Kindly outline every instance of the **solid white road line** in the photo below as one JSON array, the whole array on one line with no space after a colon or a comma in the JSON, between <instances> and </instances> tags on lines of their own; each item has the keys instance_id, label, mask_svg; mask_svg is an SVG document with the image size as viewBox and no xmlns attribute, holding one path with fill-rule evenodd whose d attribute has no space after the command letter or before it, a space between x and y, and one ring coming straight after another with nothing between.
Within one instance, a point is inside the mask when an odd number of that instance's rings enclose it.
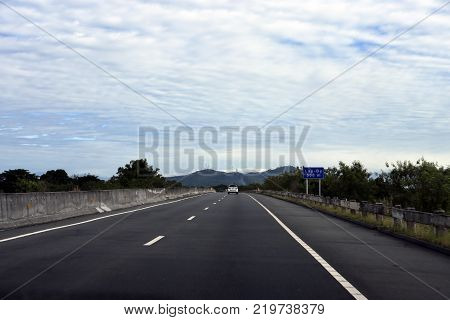
<instances>
[{"instance_id":1,"label":"solid white road line","mask_svg":"<svg viewBox=\"0 0 450 320\"><path fill-rule=\"evenodd\" d=\"M144 244L144 246L150 246L154 244L164 238L166 236L159 236L155 238L149 242Z\"/></svg>"},{"instance_id":2,"label":"solid white road line","mask_svg":"<svg viewBox=\"0 0 450 320\"><path fill-rule=\"evenodd\" d=\"M203 195L198 195L190 197L181 199L167 202L153 205L142 208L127 211L109 215L80 222L61 226L46 229L33 232L12 237L4 239L0 239L0 243L9 241L30 236L38 234L52 231L71 227L88 223L108 218L122 215L147 209L160 206L174 203L202 196Z\"/></svg>"},{"instance_id":3,"label":"solid white road line","mask_svg":"<svg viewBox=\"0 0 450 320\"><path fill-rule=\"evenodd\" d=\"M186 220L189 221L193 220L196 216L191 216L191 217Z\"/></svg>"},{"instance_id":4,"label":"solid white road line","mask_svg":"<svg viewBox=\"0 0 450 320\"><path fill-rule=\"evenodd\" d=\"M210 207L206 207L205 209L204 207L204 211L208 210L209 208Z\"/></svg>"},{"instance_id":5,"label":"solid white road line","mask_svg":"<svg viewBox=\"0 0 450 320\"><path fill-rule=\"evenodd\" d=\"M260 202L252 196L247 194L251 198L260 205L264 210L270 214L281 227L295 240L318 262L322 265L322 267L342 285L356 300L367 300L367 298L360 292L341 275L330 265L318 254L289 228L268 209Z\"/></svg>"}]
</instances>

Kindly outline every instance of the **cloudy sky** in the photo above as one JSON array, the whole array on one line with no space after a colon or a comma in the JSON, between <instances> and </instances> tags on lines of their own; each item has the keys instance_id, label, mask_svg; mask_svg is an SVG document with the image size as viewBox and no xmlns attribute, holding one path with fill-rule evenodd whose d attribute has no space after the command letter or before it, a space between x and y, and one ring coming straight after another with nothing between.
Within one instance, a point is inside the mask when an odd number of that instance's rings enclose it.
<instances>
[{"instance_id":1,"label":"cloudy sky","mask_svg":"<svg viewBox=\"0 0 450 320\"><path fill-rule=\"evenodd\" d=\"M0 3L0 169L26 168L34 172L44 172L49 169L64 168L70 173L94 173L104 177L114 174L118 166L139 156L138 139L139 127L151 127L170 133L182 123L194 129L194 143L199 141L199 130L207 125L219 130L219 140L211 146L218 155L217 169L229 169L224 160L227 153L219 128L226 126L239 126L238 136L247 126L262 126L292 105L377 48L446 2L441 0L386 1L382 0L340 1L235 1L215 0L115 1L54 1L46 0L20 1L4 0L7 4L159 106L154 105L103 72ZM339 161L361 160L372 170L383 168L385 161L426 159L450 165L450 4L442 10L270 124L282 128L297 127L297 136L306 125L310 128L302 151L308 165L335 165ZM184 163L188 157L182 150L179 155L171 151L162 160L170 164L164 167L165 174L179 173L172 161L177 159ZM272 143L273 158L265 167L278 165L277 155L284 152L282 144ZM206 159L204 167L214 167L213 161ZM238 161L231 166L242 169L242 163ZM258 154L258 145L249 153ZM159 145L175 145L166 141Z\"/></svg>"}]
</instances>

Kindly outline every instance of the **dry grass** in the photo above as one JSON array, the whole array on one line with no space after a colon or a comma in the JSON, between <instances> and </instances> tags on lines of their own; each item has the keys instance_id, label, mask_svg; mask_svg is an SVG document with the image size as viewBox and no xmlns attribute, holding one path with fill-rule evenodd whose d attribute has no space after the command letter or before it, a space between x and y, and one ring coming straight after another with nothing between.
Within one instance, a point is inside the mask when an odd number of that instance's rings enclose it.
<instances>
[{"instance_id":1,"label":"dry grass","mask_svg":"<svg viewBox=\"0 0 450 320\"><path fill-rule=\"evenodd\" d=\"M370 213L365 216L364 217L360 211L353 213L348 209L336 206L316 202L308 200L268 194L273 197L309 207L322 210L331 214L351 220L360 222L370 226L407 236L439 246L450 249L450 231L447 229L438 235L435 234L433 226L428 225L416 224L415 230L408 230L404 222L400 227L394 226L393 218L389 216L385 216L380 220L377 221L376 215Z\"/></svg>"}]
</instances>

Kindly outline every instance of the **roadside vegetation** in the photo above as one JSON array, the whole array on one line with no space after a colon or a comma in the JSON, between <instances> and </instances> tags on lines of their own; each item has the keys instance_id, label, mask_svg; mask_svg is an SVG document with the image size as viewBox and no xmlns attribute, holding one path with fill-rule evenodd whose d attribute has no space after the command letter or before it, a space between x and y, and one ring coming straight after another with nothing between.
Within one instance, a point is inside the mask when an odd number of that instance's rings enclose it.
<instances>
[{"instance_id":1,"label":"roadside vegetation","mask_svg":"<svg viewBox=\"0 0 450 320\"><path fill-rule=\"evenodd\" d=\"M327 168L325 178L322 182L322 195L344 199L360 201L381 202L389 206L400 205L404 208L411 207L417 210L429 212L441 211L449 213L450 209L450 168L441 166L436 163L426 161L422 158L414 163L407 161L400 161L390 164L386 163L386 171L372 173L360 162L356 161L349 165L342 162L336 167ZM240 189L254 190L258 189L263 190L286 191L301 193L306 193L305 180L302 176L301 169L297 168L296 172L284 174L266 179L263 184L249 185ZM309 192L317 194L318 190L318 180L309 180Z\"/></svg>"},{"instance_id":2,"label":"roadside vegetation","mask_svg":"<svg viewBox=\"0 0 450 320\"><path fill-rule=\"evenodd\" d=\"M322 195L359 201L382 202L388 206L399 205L405 208L412 207L417 210L431 212L439 211L450 212L450 168L441 166L436 163L427 161L422 158L414 163L407 161L400 161L390 164L386 163L386 169L380 172L370 172L359 160L349 164L339 162L339 166L327 168L325 178L322 182ZM102 190L124 188L146 188L181 187L180 183L169 180L161 175L158 169L148 164L145 159L131 161L118 169L115 175L109 179L102 179L95 175L89 174L69 176L66 171L62 169L50 170L40 176L23 169L7 170L0 174L0 192L16 193L21 192L41 192ZM288 191L302 193L306 192L305 181L302 176L301 169L297 168L294 173L286 173L266 179L263 183L240 186L240 190L263 190ZM309 187L310 193L318 193L318 180L309 180ZM215 186L218 191L225 191L226 185Z\"/></svg>"},{"instance_id":3,"label":"roadside vegetation","mask_svg":"<svg viewBox=\"0 0 450 320\"><path fill-rule=\"evenodd\" d=\"M270 196L276 198L311 208L313 208L328 214L349 220L358 222L366 226L396 234L399 234L432 244L443 248L450 249L450 231L447 229L438 234L435 233L432 226L416 223L414 230L408 230L404 223L399 227L395 227L393 218L391 216L385 215L381 219L377 219L375 214L368 212L365 216L360 212L353 212L349 209L328 204L316 202L311 200L295 198L284 195L278 195L263 191L262 193Z\"/></svg>"},{"instance_id":4,"label":"roadside vegetation","mask_svg":"<svg viewBox=\"0 0 450 320\"><path fill-rule=\"evenodd\" d=\"M40 176L23 169L7 170L0 174L0 192L11 193L38 192L78 191L102 190L128 188L169 188L181 187L180 183L175 182L168 180L159 173L159 169L153 167L147 163L147 160L140 159L131 161L127 164L117 169L117 173L109 179L104 180L93 174L77 175L69 176L66 171L62 169L50 170Z\"/></svg>"}]
</instances>

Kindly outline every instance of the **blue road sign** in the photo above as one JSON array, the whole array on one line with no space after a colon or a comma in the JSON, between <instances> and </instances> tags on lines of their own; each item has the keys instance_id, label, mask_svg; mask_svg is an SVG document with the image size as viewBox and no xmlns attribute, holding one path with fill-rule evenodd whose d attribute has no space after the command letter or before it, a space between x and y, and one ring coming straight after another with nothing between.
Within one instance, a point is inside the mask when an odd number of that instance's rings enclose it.
<instances>
[{"instance_id":1,"label":"blue road sign","mask_svg":"<svg viewBox=\"0 0 450 320\"><path fill-rule=\"evenodd\" d=\"M306 179L324 179L324 168L322 167L303 167L303 177Z\"/></svg>"}]
</instances>

